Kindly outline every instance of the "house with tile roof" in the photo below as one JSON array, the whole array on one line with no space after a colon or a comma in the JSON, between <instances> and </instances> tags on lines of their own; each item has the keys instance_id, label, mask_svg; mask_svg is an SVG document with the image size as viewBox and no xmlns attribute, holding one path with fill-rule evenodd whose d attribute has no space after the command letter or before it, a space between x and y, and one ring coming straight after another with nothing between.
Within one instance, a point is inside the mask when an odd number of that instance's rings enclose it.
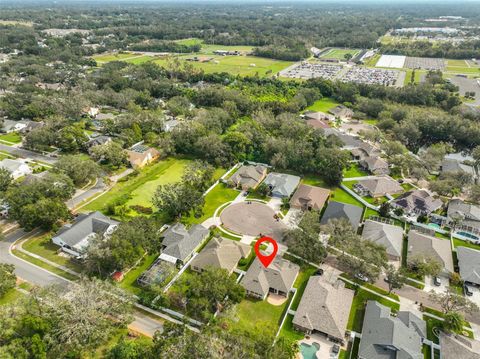
<instances>
[{"instance_id":1,"label":"house with tile roof","mask_svg":"<svg viewBox=\"0 0 480 359\"><path fill-rule=\"evenodd\" d=\"M61 247L62 251L79 258L83 257L89 245L89 242L96 236L100 236L101 238L105 238L112 234L118 226L119 222L111 219L100 212L96 211L88 214L81 214L76 217L73 223L64 225L52 238L53 243Z\"/></svg>"},{"instance_id":2,"label":"house with tile roof","mask_svg":"<svg viewBox=\"0 0 480 359\"><path fill-rule=\"evenodd\" d=\"M162 242L162 252L159 259L176 264L183 264L191 257L195 250L197 248L208 238L210 231L202 225L194 225L188 229L181 223L176 223L170 227L161 234Z\"/></svg>"},{"instance_id":3,"label":"house with tile roof","mask_svg":"<svg viewBox=\"0 0 480 359\"><path fill-rule=\"evenodd\" d=\"M355 291L345 288L344 282L338 281L332 284L328 282L321 276L310 277L295 314L292 322L295 329L307 334L320 334L325 336L330 340L342 343L344 342L348 319Z\"/></svg>"},{"instance_id":4,"label":"house with tile roof","mask_svg":"<svg viewBox=\"0 0 480 359\"><path fill-rule=\"evenodd\" d=\"M290 197L300 183L300 177L288 174L278 173L273 172L268 174L264 181L264 182L269 188L271 192L272 196L277 197L286 198Z\"/></svg>"},{"instance_id":5,"label":"house with tile roof","mask_svg":"<svg viewBox=\"0 0 480 359\"><path fill-rule=\"evenodd\" d=\"M267 167L260 165L242 165L230 178L229 180L234 186L243 190L254 189L260 184L267 174Z\"/></svg>"},{"instance_id":6,"label":"house with tile roof","mask_svg":"<svg viewBox=\"0 0 480 359\"><path fill-rule=\"evenodd\" d=\"M256 256L255 259L248 269L241 282L246 290L247 295L264 300L269 293L280 295L286 297L291 290L300 270L300 266L278 256L277 256L270 265L266 269Z\"/></svg>"},{"instance_id":7,"label":"house with tile roof","mask_svg":"<svg viewBox=\"0 0 480 359\"><path fill-rule=\"evenodd\" d=\"M290 207L299 209L304 210L321 210L324 206L330 195L330 190L319 187L301 184L297 189L292 197L290 201Z\"/></svg>"},{"instance_id":8,"label":"house with tile roof","mask_svg":"<svg viewBox=\"0 0 480 359\"><path fill-rule=\"evenodd\" d=\"M403 228L398 226L393 225L370 220L366 220L364 226L362 234L362 239L371 241L377 244L384 246L390 259L397 261L401 259L403 244Z\"/></svg>"},{"instance_id":9,"label":"house with tile roof","mask_svg":"<svg viewBox=\"0 0 480 359\"><path fill-rule=\"evenodd\" d=\"M458 263L459 271L461 277L464 282L469 283L480 286L480 250L477 250L466 247L460 246L456 248L457 252Z\"/></svg>"},{"instance_id":10,"label":"house with tile roof","mask_svg":"<svg viewBox=\"0 0 480 359\"><path fill-rule=\"evenodd\" d=\"M225 269L231 274L234 270L241 258L246 258L250 255L252 248L251 246L240 242L221 237L219 238L212 238L199 254L192 260L190 268L199 273L209 266Z\"/></svg>"},{"instance_id":11,"label":"house with tile roof","mask_svg":"<svg viewBox=\"0 0 480 359\"><path fill-rule=\"evenodd\" d=\"M350 204L343 203L334 201L330 201L321 219L321 224L327 224L329 220L334 219L346 218L350 223L354 229L357 229L362 219L363 212L363 208Z\"/></svg>"},{"instance_id":12,"label":"house with tile roof","mask_svg":"<svg viewBox=\"0 0 480 359\"><path fill-rule=\"evenodd\" d=\"M443 274L447 276L454 272L454 266L451 245L450 241L431 236L416 230L411 230L408 234L408 257L419 255L430 256L443 265Z\"/></svg>"},{"instance_id":13,"label":"house with tile roof","mask_svg":"<svg viewBox=\"0 0 480 359\"><path fill-rule=\"evenodd\" d=\"M402 311L398 312L396 317L392 316L391 309L373 300L369 300L366 307L358 355L358 359L423 359L423 339L427 337L426 323L421 319L410 312Z\"/></svg>"}]
</instances>

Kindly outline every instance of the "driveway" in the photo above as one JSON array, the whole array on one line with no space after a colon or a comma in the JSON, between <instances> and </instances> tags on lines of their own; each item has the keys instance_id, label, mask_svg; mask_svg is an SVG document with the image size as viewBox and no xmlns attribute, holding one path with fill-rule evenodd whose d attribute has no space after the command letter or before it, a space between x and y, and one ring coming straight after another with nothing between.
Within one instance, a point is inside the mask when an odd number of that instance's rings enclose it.
<instances>
[{"instance_id":1,"label":"driveway","mask_svg":"<svg viewBox=\"0 0 480 359\"><path fill-rule=\"evenodd\" d=\"M480 307L480 288L478 287L472 286L468 286L470 290L473 294L472 296L468 297L469 299ZM479 315L480 317L480 314L478 314Z\"/></svg>"},{"instance_id":2,"label":"driveway","mask_svg":"<svg viewBox=\"0 0 480 359\"><path fill-rule=\"evenodd\" d=\"M441 284L440 286L436 286L434 283L434 278L430 276L426 276L425 279L425 284L424 291L429 292L433 290L435 292L440 294L443 293L447 292L448 288L449 282L448 278L443 277L439 277Z\"/></svg>"}]
</instances>

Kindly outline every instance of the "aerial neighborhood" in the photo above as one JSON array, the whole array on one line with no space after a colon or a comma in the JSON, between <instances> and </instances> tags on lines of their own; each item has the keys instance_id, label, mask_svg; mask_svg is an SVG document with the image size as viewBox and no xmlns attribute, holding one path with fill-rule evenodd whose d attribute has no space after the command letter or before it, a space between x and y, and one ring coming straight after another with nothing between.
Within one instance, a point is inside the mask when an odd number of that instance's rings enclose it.
<instances>
[{"instance_id":1,"label":"aerial neighborhood","mask_svg":"<svg viewBox=\"0 0 480 359\"><path fill-rule=\"evenodd\" d=\"M480 27L480 9L475 2L444 5L425 2L394 4L343 2L296 4L248 2L136 3L23 4L21 8L7 0L0 12L0 120L0 358L97 358L120 359L166 358L341 359L480 359Z\"/></svg>"}]
</instances>

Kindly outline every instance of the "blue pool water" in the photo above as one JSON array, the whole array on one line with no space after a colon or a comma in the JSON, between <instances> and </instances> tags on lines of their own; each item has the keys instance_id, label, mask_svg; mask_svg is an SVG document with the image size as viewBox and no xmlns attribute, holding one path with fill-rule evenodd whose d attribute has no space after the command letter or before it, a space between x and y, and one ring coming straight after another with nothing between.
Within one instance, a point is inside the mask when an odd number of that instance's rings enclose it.
<instances>
[{"instance_id":1,"label":"blue pool water","mask_svg":"<svg viewBox=\"0 0 480 359\"><path fill-rule=\"evenodd\" d=\"M301 353L303 358L306 359L317 359L316 352L320 349L320 345L318 343L314 343L311 345L305 343L301 343L300 348Z\"/></svg>"},{"instance_id":2,"label":"blue pool water","mask_svg":"<svg viewBox=\"0 0 480 359\"><path fill-rule=\"evenodd\" d=\"M430 227L437 228L441 228L438 224L434 223L430 223L428 224Z\"/></svg>"},{"instance_id":3,"label":"blue pool water","mask_svg":"<svg viewBox=\"0 0 480 359\"><path fill-rule=\"evenodd\" d=\"M462 235L462 236L476 240L480 239L476 236L472 234L467 232L460 231L458 232L457 233L457 234Z\"/></svg>"}]
</instances>

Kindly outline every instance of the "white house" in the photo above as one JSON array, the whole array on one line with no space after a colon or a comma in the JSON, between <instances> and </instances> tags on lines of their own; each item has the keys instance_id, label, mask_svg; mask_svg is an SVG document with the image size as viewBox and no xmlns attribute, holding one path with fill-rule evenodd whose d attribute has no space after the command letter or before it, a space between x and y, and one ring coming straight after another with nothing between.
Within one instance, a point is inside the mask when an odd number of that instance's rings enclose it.
<instances>
[{"instance_id":1,"label":"white house","mask_svg":"<svg viewBox=\"0 0 480 359\"><path fill-rule=\"evenodd\" d=\"M14 179L17 179L32 173L33 172L31 168L22 160L8 159L8 158L1 161L0 162L0 168L3 168L9 171Z\"/></svg>"}]
</instances>

